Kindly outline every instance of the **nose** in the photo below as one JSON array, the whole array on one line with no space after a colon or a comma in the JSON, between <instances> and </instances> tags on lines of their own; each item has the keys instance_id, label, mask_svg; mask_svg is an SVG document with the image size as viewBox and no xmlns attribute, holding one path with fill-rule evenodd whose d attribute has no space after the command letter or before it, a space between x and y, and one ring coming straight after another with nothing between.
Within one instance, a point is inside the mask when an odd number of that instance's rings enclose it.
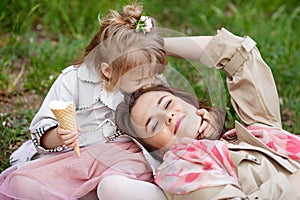
<instances>
[{"instance_id":1,"label":"nose","mask_svg":"<svg viewBox=\"0 0 300 200\"><path fill-rule=\"evenodd\" d=\"M169 125L171 124L174 117L174 113L172 112L166 112L165 115L165 122L168 126Z\"/></svg>"},{"instance_id":2,"label":"nose","mask_svg":"<svg viewBox=\"0 0 300 200\"><path fill-rule=\"evenodd\" d=\"M163 109L158 106L154 106L151 108L150 115L152 115L154 117L160 118L158 119L162 122L163 120L166 125L170 125L171 124L173 119L175 115L175 113L171 111L167 112Z\"/></svg>"}]
</instances>

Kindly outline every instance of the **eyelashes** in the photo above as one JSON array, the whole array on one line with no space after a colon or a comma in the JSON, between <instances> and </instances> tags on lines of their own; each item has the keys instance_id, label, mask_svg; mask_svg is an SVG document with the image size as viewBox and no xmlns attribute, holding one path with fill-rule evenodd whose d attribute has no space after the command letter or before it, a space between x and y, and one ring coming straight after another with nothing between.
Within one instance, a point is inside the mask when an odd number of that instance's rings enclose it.
<instances>
[{"instance_id":1,"label":"eyelashes","mask_svg":"<svg viewBox=\"0 0 300 200\"><path fill-rule=\"evenodd\" d=\"M167 101L167 102L164 107L166 109L169 107L172 102L172 100L171 100Z\"/></svg>"},{"instance_id":2,"label":"eyelashes","mask_svg":"<svg viewBox=\"0 0 300 200\"><path fill-rule=\"evenodd\" d=\"M152 130L152 133L156 130L159 124L159 120L156 120L153 126L151 132ZM168 100L164 106L165 111L168 107L169 107L172 102L171 98L170 100Z\"/></svg>"},{"instance_id":3,"label":"eyelashes","mask_svg":"<svg viewBox=\"0 0 300 200\"><path fill-rule=\"evenodd\" d=\"M138 85L144 80L142 79L138 79L133 82L137 83L135 84Z\"/></svg>"},{"instance_id":4,"label":"eyelashes","mask_svg":"<svg viewBox=\"0 0 300 200\"><path fill-rule=\"evenodd\" d=\"M152 133L155 131L159 123L158 119L154 124L152 128Z\"/></svg>"}]
</instances>

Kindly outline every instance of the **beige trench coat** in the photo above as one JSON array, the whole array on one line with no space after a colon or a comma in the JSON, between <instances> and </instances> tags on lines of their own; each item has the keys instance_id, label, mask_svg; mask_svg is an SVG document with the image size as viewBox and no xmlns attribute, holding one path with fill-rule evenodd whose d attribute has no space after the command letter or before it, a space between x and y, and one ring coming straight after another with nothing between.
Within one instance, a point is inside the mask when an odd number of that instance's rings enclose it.
<instances>
[{"instance_id":1,"label":"beige trench coat","mask_svg":"<svg viewBox=\"0 0 300 200\"><path fill-rule=\"evenodd\" d=\"M205 52L200 60L209 67L215 67L224 70L227 76L227 84L229 92L231 96L231 102L235 110L245 125L260 124L275 128L281 128L281 122L278 96L276 86L270 69L267 64L263 61L254 41L248 37L240 37L236 36L224 29L221 29L208 45ZM186 200L191 199L199 200L206 199L210 200L217 199L251 199L255 200L264 199L277 200L281 199L283 200L300 199L295 194L286 176L298 170L300 167L299 163L275 152L249 133L241 123L236 122L235 127L237 134L237 140L236 144L229 144L232 159L238 171L238 176L242 189L230 185L201 189L186 195L173 195L167 194L169 199L182 199ZM207 60L207 54L211 59Z\"/></svg>"}]
</instances>

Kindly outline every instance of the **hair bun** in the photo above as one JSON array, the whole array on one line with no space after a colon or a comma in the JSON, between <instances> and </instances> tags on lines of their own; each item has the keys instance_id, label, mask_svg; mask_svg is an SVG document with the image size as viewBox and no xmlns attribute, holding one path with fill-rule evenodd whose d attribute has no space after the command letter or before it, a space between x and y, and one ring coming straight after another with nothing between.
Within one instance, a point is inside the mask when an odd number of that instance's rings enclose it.
<instances>
[{"instance_id":1,"label":"hair bun","mask_svg":"<svg viewBox=\"0 0 300 200\"><path fill-rule=\"evenodd\" d=\"M135 19L139 19L141 17L142 13L142 5L136 4L138 5L128 5L123 8L123 10L124 14L128 17L134 17Z\"/></svg>"}]
</instances>

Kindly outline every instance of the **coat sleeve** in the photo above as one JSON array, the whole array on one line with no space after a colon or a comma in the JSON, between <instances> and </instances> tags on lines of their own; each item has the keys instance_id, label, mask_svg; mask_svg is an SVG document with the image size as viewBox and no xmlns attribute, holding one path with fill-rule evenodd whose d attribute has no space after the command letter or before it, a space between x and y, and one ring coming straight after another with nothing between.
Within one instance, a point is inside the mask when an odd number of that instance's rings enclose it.
<instances>
[{"instance_id":1,"label":"coat sleeve","mask_svg":"<svg viewBox=\"0 0 300 200\"><path fill-rule=\"evenodd\" d=\"M279 100L275 83L271 70L262 58L259 51L256 47L256 43L249 37L239 37L222 28L206 47L205 52L200 59L200 62L203 62L211 67L215 67L221 69L226 73L227 79L227 84L231 100L233 107L243 122L249 125L256 123L260 123L275 127L282 127L281 122ZM207 56L211 58L212 62L206 63L205 62Z\"/></svg>"},{"instance_id":2,"label":"coat sleeve","mask_svg":"<svg viewBox=\"0 0 300 200\"><path fill-rule=\"evenodd\" d=\"M47 131L58 126L57 119L56 121L55 117L52 112L48 107L50 101L55 100L69 101L73 100L74 96L74 91L76 78L76 71L73 67L69 67L64 70L62 74L60 74L51 87L42 104L39 110L33 119L30 125L29 129L33 142L37 149L39 153L44 153L55 152L64 150L65 147L61 146L54 149L46 149L42 147L41 142L41 138L45 133Z\"/></svg>"}]
</instances>

